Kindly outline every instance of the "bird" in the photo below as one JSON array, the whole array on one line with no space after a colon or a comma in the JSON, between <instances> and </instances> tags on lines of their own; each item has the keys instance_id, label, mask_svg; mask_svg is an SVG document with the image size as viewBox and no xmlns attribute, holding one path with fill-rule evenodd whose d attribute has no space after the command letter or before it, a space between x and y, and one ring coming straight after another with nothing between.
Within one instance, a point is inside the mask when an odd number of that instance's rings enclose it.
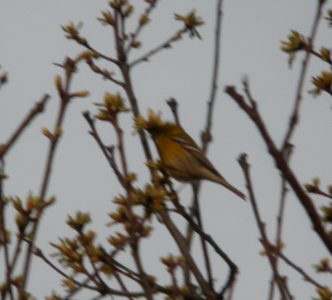
<instances>
[{"instance_id":1,"label":"bird","mask_svg":"<svg viewBox=\"0 0 332 300\"><path fill-rule=\"evenodd\" d=\"M244 200L246 198L244 194L225 179L217 170L203 152L191 136L178 124L159 120L158 122L150 122L145 128L151 136L155 144L160 157L161 163L169 176L181 182L193 182L199 180L208 180L220 184Z\"/></svg>"}]
</instances>

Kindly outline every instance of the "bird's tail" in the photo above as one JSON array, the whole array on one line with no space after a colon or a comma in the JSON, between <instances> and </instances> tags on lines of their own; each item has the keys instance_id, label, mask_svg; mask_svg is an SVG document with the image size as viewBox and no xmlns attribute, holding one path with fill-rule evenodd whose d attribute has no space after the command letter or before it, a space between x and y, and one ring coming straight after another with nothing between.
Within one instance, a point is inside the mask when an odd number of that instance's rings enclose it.
<instances>
[{"instance_id":1,"label":"bird's tail","mask_svg":"<svg viewBox=\"0 0 332 300\"><path fill-rule=\"evenodd\" d=\"M231 191L238 196L244 200L246 200L246 196L239 190L232 185L225 179L221 177L220 177L218 181L218 183L219 183Z\"/></svg>"}]
</instances>

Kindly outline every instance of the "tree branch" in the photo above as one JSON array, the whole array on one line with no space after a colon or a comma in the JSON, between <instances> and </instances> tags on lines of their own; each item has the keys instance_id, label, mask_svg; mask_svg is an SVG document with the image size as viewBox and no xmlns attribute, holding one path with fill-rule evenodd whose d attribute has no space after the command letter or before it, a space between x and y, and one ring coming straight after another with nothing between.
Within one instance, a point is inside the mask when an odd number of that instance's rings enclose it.
<instances>
[{"instance_id":1,"label":"tree branch","mask_svg":"<svg viewBox=\"0 0 332 300\"><path fill-rule=\"evenodd\" d=\"M292 113L289 119L289 126L284 138L281 148L281 152L286 148L288 143L289 143L294 132L299 119L299 113L300 105L302 101L302 94L304 86L304 83L306 76L311 55L311 51L306 51L304 59L302 63L302 67L300 71L300 76L297 88L295 101ZM318 29L319 22L321 18L323 6L327 1L323 1L319 0L321 1L317 1L317 8L314 21L312 27L310 36L308 39L308 48L311 49Z\"/></svg>"},{"instance_id":2,"label":"tree branch","mask_svg":"<svg viewBox=\"0 0 332 300\"><path fill-rule=\"evenodd\" d=\"M5 144L0 146L0 159L3 158L8 151L14 144L34 118L40 113L44 111L45 105L48 100L51 97L47 94L45 94L40 101L36 103L34 107L21 123L19 126L9 139Z\"/></svg>"},{"instance_id":3,"label":"tree branch","mask_svg":"<svg viewBox=\"0 0 332 300\"><path fill-rule=\"evenodd\" d=\"M267 147L270 154L274 160L276 166L281 172L293 190L306 212L311 221L313 228L321 239L330 253L332 253L332 240L326 232L322 224L321 220L311 199L307 193L304 190L302 186L299 182L296 176L285 160L282 152L278 150L267 129L257 109L256 101L252 98L248 88L248 83L244 82L246 93L250 104L247 104L243 96L237 92L234 86L227 86L224 91L231 97L250 118L256 126L262 137Z\"/></svg>"}]
</instances>

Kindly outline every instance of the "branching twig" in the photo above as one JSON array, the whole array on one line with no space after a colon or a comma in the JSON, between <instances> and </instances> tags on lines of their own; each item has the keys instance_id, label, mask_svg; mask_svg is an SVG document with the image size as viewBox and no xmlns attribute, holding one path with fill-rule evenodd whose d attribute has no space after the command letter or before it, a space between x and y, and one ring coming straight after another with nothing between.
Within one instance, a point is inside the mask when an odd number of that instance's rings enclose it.
<instances>
[{"instance_id":1,"label":"branching twig","mask_svg":"<svg viewBox=\"0 0 332 300\"><path fill-rule=\"evenodd\" d=\"M89 132L91 135L96 141L115 174L122 187L125 188L126 186L125 178L119 170L116 164L114 157L111 153L112 153L103 143L99 135L95 126L94 120L93 120L88 112L84 112L83 115L90 127L91 131Z\"/></svg>"},{"instance_id":2,"label":"branching twig","mask_svg":"<svg viewBox=\"0 0 332 300\"><path fill-rule=\"evenodd\" d=\"M199 182L192 184L193 192L193 204L192 209L197 221L197 223L199 227L204 232L204 228L201 215L201 210L199 200ZM209 285L212 290L214 285L213 280L213 276L211 263L207 245L206 240L202 237L200 235L200 240L202 248L205 265L206 270L208 278Z\"/></svg>"},{"instance_id":3,"label":"branching twig","mask_svg":"<svg viewBox=\"0 0 332 300\"><path fill-rule=\"evenodd\" d=\"M137 40L138 37L143 28L146 23L144 22L140 19L136 29L134 33L131 34L129 42L127 47L125 50L126 55L128 56L130 51L132 48L132 42L136 40ZM155 8L158 1L159 0L153 0L155 1L150 1L149 5L146 9L144 15L144 16L147 20L153 9Z\"/></svg>"},{"instance_id":4,"label":"branching twig","mask_svg":"<svg viewBox=\"0 0 332 300\"><path fill-rule=\"evenodd\" d=\"M181 35L187 31L187 29L186 27L180 30L179 30L164 42L162 43L158 46L149 51L145 54L138 58L132 61L129 65L131 67L132 67L142 62L147 61L154 55L166 48L170 48L172 43L178 40Z\"/></svg>"},{"instance_id":5,"label":"branching twig","mask_svg":"<svg viewBox=\"0 0 332 300\"><path fill-rule=\"evenodd\" d=\"M220 52L221 32L222 10L222 0L217 0L215 29L214 50L213 56L214 56L213 62L212 75L211 87L209 99L207 103L208 108L207 111L205 130L201 132L202 149L205 154L207 152L209 143L212 141L212 137L211 133L212 129L212 123L214 106L217 93L218 83L217 85L220 66L219 65ZM196 213L196 218L202 230L204 230L200 215L199 201L200 183L198 182L195 186L193 190L194 193L193 198L192 212ZM208 249L205 241L201 238L202 247L204 256L205 264L209 280L210 287L213 288L213 277L211 265L209 255ZM187 232L187 242L190 247L192 236L192 229L188 225Z\"/></svg>"},{"instance_id":6,"label":"branching twig","mask_svg":"<svg viewBox=\"0 0 332 300\"><path fill-rule=\"evenodd\" d=\"M86 58L86 62L92 71L98 74L102 75L103 78L108 80L112 82L121 87L125 86L123 82L119 80L114 78L113 74L106 69L102 69L95 64L92 58L88 58L87 60Z\"/></svg>"},{"instance_id":7,"label":"branching twig","mask_svg":"<svg viewBox=\"0 0 332 300\"><path fill-rule=\"evenodd\" d=\"M76 61L68 57L67 59L63 67L64 67L65 79L63 88L58 87L59 99L60 97L59 109L54 128L52 135L49 139L50 142L46 162L46 164L42 180L40 192L39 199L44 200L46 196L47 192L56 151L62 129L62 125L64 121L65 112L72 97L70 93L71 82L76 66ZM31 231L31 236L34 238L29 243L27 247L24 263L22 275L22 283L20 287L20 296L22 296L24 292L28 279L28 275L31 270L30 266L31 262L33 249L40 223L40 215L36 215L36 220ZM41 215L41 212L37 213Z\"/></svg>"},{"instance_id":8,"label":"branching twig","mask_svg":"<svg viewBox=\"0 0 332 300\"><path fill-rule=\"evenodd\" d=\"M2 246L4 249L4 261L5 267L2 269L5 269L6 282L8 283L8 289L3 293L8 293L10 300L14 300L14 297L12 287L9 283L11 282L11 267L9 253L9 245L7 225L5 215L6 217L5 211L7 204L7 203L4 198L3 183L3 182L5 178L5 163L3 158L0 158L0 250ZM0 295L2 295L2 291L1 293Z\"/></svg>"},{"instance_id":9,"label":"branching twig","mask_svg":"<svg viewBox=\"0 0 332 300\"><path fill-rule=\"evenodd\" d=\"M314 229L321 239L331 254L332 252L332 240L326 232L322 224L321 220L311 199L305 191L290 167L288 165L283 156L283 152L279 151L275 143L269 133L258 111L256 102L252 98L248 89L248 84L246 81L245 84L246 93L250 104L246 103L243 96L236 91L235 87L231 86L226 87L225 91L240 107L250 118L256 126L262 137L267 147L270 154L274 160L277 167L281 172L291 187L304 208L312 223Z\"/></svg>"},{"instance_id":10,"label":"branching twig","mask_svg":"<svg viewBox=\"0 0 332 300\"><path fill-rule=\"evenodd\" d=\"M278 214L277 219L277 227L275 240L275 244L278 249L281 249L282 245L282 233L284 216L286 199L287 194L288 190L287 186L287 182L283 176L281 179L281 193L280 197ZM289 144L288 144L286 148L284 150L284 157L288 164L291 155L293 146ZM272 274L272 275L269 294L269 300L272 300L274 296L274 287L275 281L274 274ZM278 268L278 257L276 257L276 262L275 260L276 268Z\"/></svg>"},{"instance_id":11,"label":"branching twig","mask_svg":"<svg viewBox=\"0 0 332 300\"><path fill-rule=\"evenodd\" d=\"M265 230L265 223L262 221L259 210L256 200L251 180L250 171L250 166L247 161L247 157L246 154L242 154L239 158L238 161L243 171L246 182L249 195L250 202L251 202L257 224L260 233L262 245L263 245L265 252L267 256L272 270L277 284L279 289L280 294L283 300L292 299L291 295L288 289L286 282L284 281L277 268L275 258L272 251L273 247L269 241L268 237Z\"/></svg>"},{"instance_id":12,"label":"branching twig","mask_svg":"<svg viewBox=\"0 0 332 300\"><path fill-rule=\"evenodd\" d=\"M224 293L234 285L237 273L238 273L238 269L234 262L230 259L230 258L219 246L211 237L211 236L205 233L199 225L195 223L190 215L186 212L184 208L178 201L173 202L177 209L177 213L181 214L181 216L185 218L190 225L192 229L202 237L206 242L210 244L210 245L221 258L226 262L230 269L230 273L228 279L226 283L219 294L220 296L224 295Z\"/></svg>"},{"instance_id":13,"label":"branching twig","mask_svg":"<svg viewBox=\"0 0 332 300\"><path fill-rule=\"evenodd\" d=\"M124 88L128 96L135 117L139 117L139 110L132 86L127 62L127 58L125 53L123 40L119 32L120 23L118 10L114 7L115 22L113 28L117 55L120 69L122 73L124 81ZM145 271L140 257L139 236L134 235L130 243L131 253L142 281L142 285L147 299L152 300L153 296L152 288ZM128 180L129 176L124 150L122 131L117 122L116 117L112 123L116 131L118 137L120 157L123 171L126 185L126 191L129 205L128 206L128 215L129 219L132 224L136 223L132 209L132 204L130 190L130 184ZM148 160L152 158L145 134L142 130L139 133L145 154Z\"/></svg>"},{"instance_id":14,"label":"branching twig","mask_svg":"<svg viewBox=\"0 0 332 300\"><path fill-rule=\"evenodd\" d=\"M115 64L116 65L120 64L119 63L117 60L100 52L91 46L89 42L85 39L84 38L84 42L79 44L85 47L89 50L94 53L99 57L105 59L105 60Z\"/></svg>"},{"instance_id":15,"label":"branching twig","mask_svg":"<svg viewBox=\"0 0 332 300\"><path fill-rule=\"evenodd\" d=\"M287 264L303 276L304 280L311 283L312 284L317 288L323 289L324 287L324 286L320 284L310 276L300 267L294 263L289 259L282 253L281 252L277 252L276 255L279 257Z\"/></svg>"},{"instance_id":16,"label":"branching twig","mask_svg":"<svg viewBox=\"0 0 332 300\"><path fill-rule=\"evenodd\" d=\"M304 59L302 63L302 67L300 71L300 76L297 88L295 101L293 110L289 120L289 126L286 133L281 147L281 152L285 149L290 141L295 129L299 119L299 112L300 106L302 99L302 94L304 86L304 83L306 76L311 55L311 51L306 51ZM311 49L318 29L319 22L321 18L323 6L327 1L317 1L317 8L314 21L312 27L310 36L308 39L308 48Z\"/></svg>"},{"instance_id":17,"label":"branching twig","mask_svg":"<svg viewBox=\"0 0 332 300\"><path fill-rule=\"evenodd\" d=\"M30 112L24 119L6 143L0 147L0 158L4 157L5 155L8 151L14 144L34 118L40 113L44 111L45 105L50 96L46 94L45 94L40 101L36 103L34 107Z\"/></svg>"},{"instance_id":18,"label":"branching twig","mask_svg":"<svg viewBox=\"0 0 332 300\"><path fill-rule=\"evenodd\" d=\"M214 48L213 70L212 77L210 95L209 100L207 104L208 109L207 110L206 123L205 128L201 135L202 145L202 149L205 154L208 150L208 146L212 139L211 135L212 125L214 106L216 98L217 93L219 76L219 72L220 66L219 67L220 57L221 30L222 12L222 0L217 0L216 17Z\"/></svg>"},{"instance_id":19,"label":"branching twig","mask_svg":"<svg viewBox=\"0 0 332 300\"><path fill-rule=\"evenodd\" d=\"M184 237L177 228L172 221L166 211L161 211L160 215L165 225L177 244L182 254L190 268L193 274L201 288L203 293L207 298L212 300L217 298L216 297L215 293L210 289L208 285L196 264L189 252L187 246L186 241Z\"/></svg>"}]
</instances>

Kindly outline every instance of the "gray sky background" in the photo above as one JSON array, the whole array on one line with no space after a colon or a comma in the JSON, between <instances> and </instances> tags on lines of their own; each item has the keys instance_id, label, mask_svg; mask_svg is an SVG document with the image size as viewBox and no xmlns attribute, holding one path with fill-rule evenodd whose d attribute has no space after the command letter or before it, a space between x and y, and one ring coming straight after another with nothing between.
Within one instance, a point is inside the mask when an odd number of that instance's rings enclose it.
<instances>
[{"instance_id":1,"label":"gray sky background","mask_svg":"<svg viewBox=\"0 0 332 300\"><path fill-rule=\"evenodd\" d=\"M280 41L285 40L290 30L295 29L307 36L312 23L316 1L224 0L219 91L214 113L213 128L214 142L209 149L209 157L221 173L235 185L245 190L242 172L236 160L240 152L248 153L262 217L268 224L267 230L274 238L275 220L280 190L280 178L254 126L233 102L222 92L226 83L239 86L244 75L249 77L252 91L269 130L279 145L284 135L290 110L293 104L302 56L298 56L292 70L288 68L286 55L280 51ZM107 1L67 0L48 1L36 0L25 1L1 0L0 5L0 62L2 69L8 71L10 82L0 90L0 114L1 142L5 142L9 135L32 106L46 92L52 96L46 112L35 120L8 156L6 162L6 170L10 177L6 184L6 193L24 198L29 192L38 193L46 156L47 140L39 133L43 125L52 129L58 104L53 79L61 70L51 63L61 63L66 55L76 55L80 49L74 42L66 40L60 26L71 22L83 22L82 34L97 48L106 53L112 53L113 41L110 28L104 27L96 20L102 10L107 8ZM197 141L205 123L206 105L210 90L215 14L215 1L181 1L169 0L160 2L152 15L152 22L141 35L143 48L131 52L133 59L167 38L181 25L173 19L173 12L184 14L195 8L206 23L200 30L203 40L185 38L169 49L152 58L150 62L137 66L133 72L134 87L143 113L149 108L162 112L164 118L173 119L164 100L174 96L180 103L179 111L183 126ZM72 235L64 223L68 215L80 210L91 212L94 221L91 228L98 231L100 242L111 232L105 225L109 220L106 214L114 207L110 200L121 191L117 182L94 141L87 133L88 127L80 113L87 110L95 112L94 102L100 102L105 91L117 92L118 88L92 74L83 66L74 80L73 89L88 89L91 93L90 98L76 101L71 105L65 121L63 138L57 153L49 193L57 196L57 204L46 213L37 243L46 254L54 252L49 243L64 235ZM203 184L202 205L206 229L241 269L233 299L266 299L271 272L265 257L259 256L261 245L250 205L241 201L220 186L207 182ZM331 99L323 94L315 100L305 92L301 112L301 123L293 139L296 149L292 161L292 166L304 184L316 176L322 178L322 187L330 184L332 164L329 158L332 151L331 134ZM323 283L325 278L314 275L311 266L324 256L328 255L317 239L300 204L290 192L287 203L284 239L286 245L285 254ZM175 251L175 246L169 242L168 234L157 225L158 229L149 241L143 244L146 268L156 275L160 272L159 257ZM41 299L60 287L59 277L43 263L35 259L30 284L31 292ZM144 185L146 177L143 158L137 136L133 136L132 120L129 114L121 120L126 131L126 145L130 170L139 174L139 184ZM303 284L301 276L286 267L281 267L290 278L290 287L297 299L310 299L315 291L307 284ZM331 32L322 21L316 45L332 46L328 43ZM100 123L100 129L107 145L115 142L112 128ZM215 276L220 284L228 270L223 262L216 260ZM325 66L313 58L309 74L316 75ZM186 187L182 194L184 204L189 202L190 188ZM133 1L137 7L136 16L142 11L142 1ZM314 196L318 207L327 201ZM308 77L305 91L312 89ZM168 282L168 275L163 271L163 281ZM90 299L87 294L78 299Z\"/></svg>"}]
</instances>

